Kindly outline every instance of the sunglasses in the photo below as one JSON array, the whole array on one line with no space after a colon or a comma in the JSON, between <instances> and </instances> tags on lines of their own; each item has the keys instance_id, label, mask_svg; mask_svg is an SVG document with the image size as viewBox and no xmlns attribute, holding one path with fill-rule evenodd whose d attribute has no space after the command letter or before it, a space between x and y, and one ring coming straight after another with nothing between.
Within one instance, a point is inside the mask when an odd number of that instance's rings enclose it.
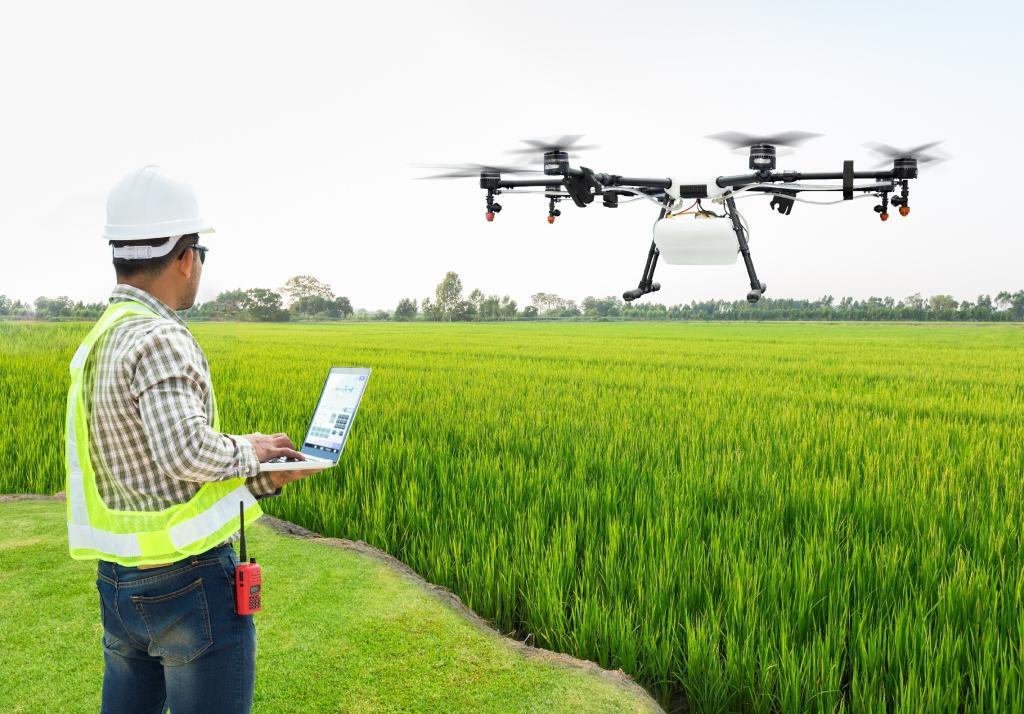
<instances>
[{"instance_id":1,"label":"sunglasses","mask_svg":"<svg viewBox=\"0 0 1024 714\"><path fill-rule=\"evenodd\" d=\"M195 249L198 253L201 264L205 264L205 257L207 252L210 248L197 244L188 245L188 249ZM183 256L184 254L184 250L181 254Z\"/></svg>"}]
</instances>

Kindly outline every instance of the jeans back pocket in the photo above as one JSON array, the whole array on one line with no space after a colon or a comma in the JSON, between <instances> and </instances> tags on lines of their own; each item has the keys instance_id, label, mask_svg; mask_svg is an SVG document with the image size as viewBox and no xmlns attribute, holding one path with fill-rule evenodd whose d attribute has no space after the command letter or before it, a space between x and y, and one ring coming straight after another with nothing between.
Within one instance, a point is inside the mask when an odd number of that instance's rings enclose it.
<instances>
[{"instance_id":1,"label":"jeans back pocket","mask_svg":"<svg viewBox=\"0 0 1024 714\"><path fill-rule=\"evenodd\" d=\"M131 601L144 622L150 638L149 654L171 663L186 663L196 658L211 646L213 641L208 604L202 578L198 578L186 586L170 593L150 596L130 595Z\"/></svg>"}]
</instances>

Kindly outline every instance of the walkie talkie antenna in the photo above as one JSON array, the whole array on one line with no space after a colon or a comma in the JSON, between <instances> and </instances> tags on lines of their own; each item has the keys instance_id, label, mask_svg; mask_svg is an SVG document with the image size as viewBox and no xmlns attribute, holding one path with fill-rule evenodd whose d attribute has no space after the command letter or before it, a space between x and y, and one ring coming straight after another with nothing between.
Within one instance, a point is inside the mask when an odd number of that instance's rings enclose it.
<instances>
[{"instance_id":1,"label":"walkie talkie antenna","mask_svg":"<svg viewBox=\"0 0 1024 714\"><path fill-rule=\"evenodd\" d=\"M244 527L244 502L240 501L240 556L239 560L243 563L247 562L246 557L246 547Z\"/></svg>"}]
</instances>

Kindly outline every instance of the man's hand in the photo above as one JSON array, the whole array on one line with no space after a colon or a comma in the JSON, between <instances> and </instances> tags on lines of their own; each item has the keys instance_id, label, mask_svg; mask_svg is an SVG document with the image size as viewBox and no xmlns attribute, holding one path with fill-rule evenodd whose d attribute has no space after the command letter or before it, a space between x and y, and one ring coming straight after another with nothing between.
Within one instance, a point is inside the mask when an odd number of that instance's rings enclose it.
<instances>
[{"instance_id":1,"label":"man's hand","mask_svg":"<svg viewBox=\"0 0 1024 714\"><path fill-rule=\"evenodd\" d=\"M304 460L304 456L299 452L295 450L295 445L286 434L282 433L267 435L258 432L244 436L254 447L258 461L262 463L283 456L291 459Z\"/></svg>"},{"instance_id":2,"label":"man's hand","mask_svg":"<svg viewBox=\"0 0 1024 714\"><path fill-rule=\"evenodd\" d=\"M275 488L280 488L289 483L299 480L316 473L320 473L323 469L318 469L314 470L299 470L277 471L269 472L271 481Z\"/></svg>"},{"instance_id":3,"label":"man's hand","mask_svg":"<svg viewBox=\"0 0 1024 714\"><path fill-rule=\"evenodd\" d=\"M260 463L282 456L290 459L305 460L305 456L295 449L295 445L286 434L280 433L265 435L258 432L244 436L252 445ZM271 481L276 488L301 479L318 472L323 469L314 470L295 470L270 472Z\"/></svg>"}]
</instances>

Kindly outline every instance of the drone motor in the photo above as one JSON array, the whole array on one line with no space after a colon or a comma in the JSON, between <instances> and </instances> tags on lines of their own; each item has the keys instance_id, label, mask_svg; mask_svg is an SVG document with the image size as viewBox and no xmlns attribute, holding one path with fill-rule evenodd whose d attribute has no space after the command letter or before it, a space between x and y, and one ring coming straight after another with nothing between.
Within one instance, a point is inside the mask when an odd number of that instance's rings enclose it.
<instances>
[{"instance_id":1,"label":"drone motor","mask_svg":"<svg viewBox=\"0 0 1024 714\"><path fill-rule=\"evenodd\" d=\"M543 170L546 175L553 175L564 176L567 172L569 168L569 156L567 152L559 150L554 150L544 153L543 160Z\"/></svg>"},{"instance_id":2,"label":"drone motor","mask_svg":"<svg viewBox=\"0 0 1024 714\"><path fill-rule=\"evenodd\" d=\"M758 143L750 147L749 161L748 165L751 170L758 171L773 171L776 167L776 150L773 145L765 143Z\"/></svg>"}]
</instances>

